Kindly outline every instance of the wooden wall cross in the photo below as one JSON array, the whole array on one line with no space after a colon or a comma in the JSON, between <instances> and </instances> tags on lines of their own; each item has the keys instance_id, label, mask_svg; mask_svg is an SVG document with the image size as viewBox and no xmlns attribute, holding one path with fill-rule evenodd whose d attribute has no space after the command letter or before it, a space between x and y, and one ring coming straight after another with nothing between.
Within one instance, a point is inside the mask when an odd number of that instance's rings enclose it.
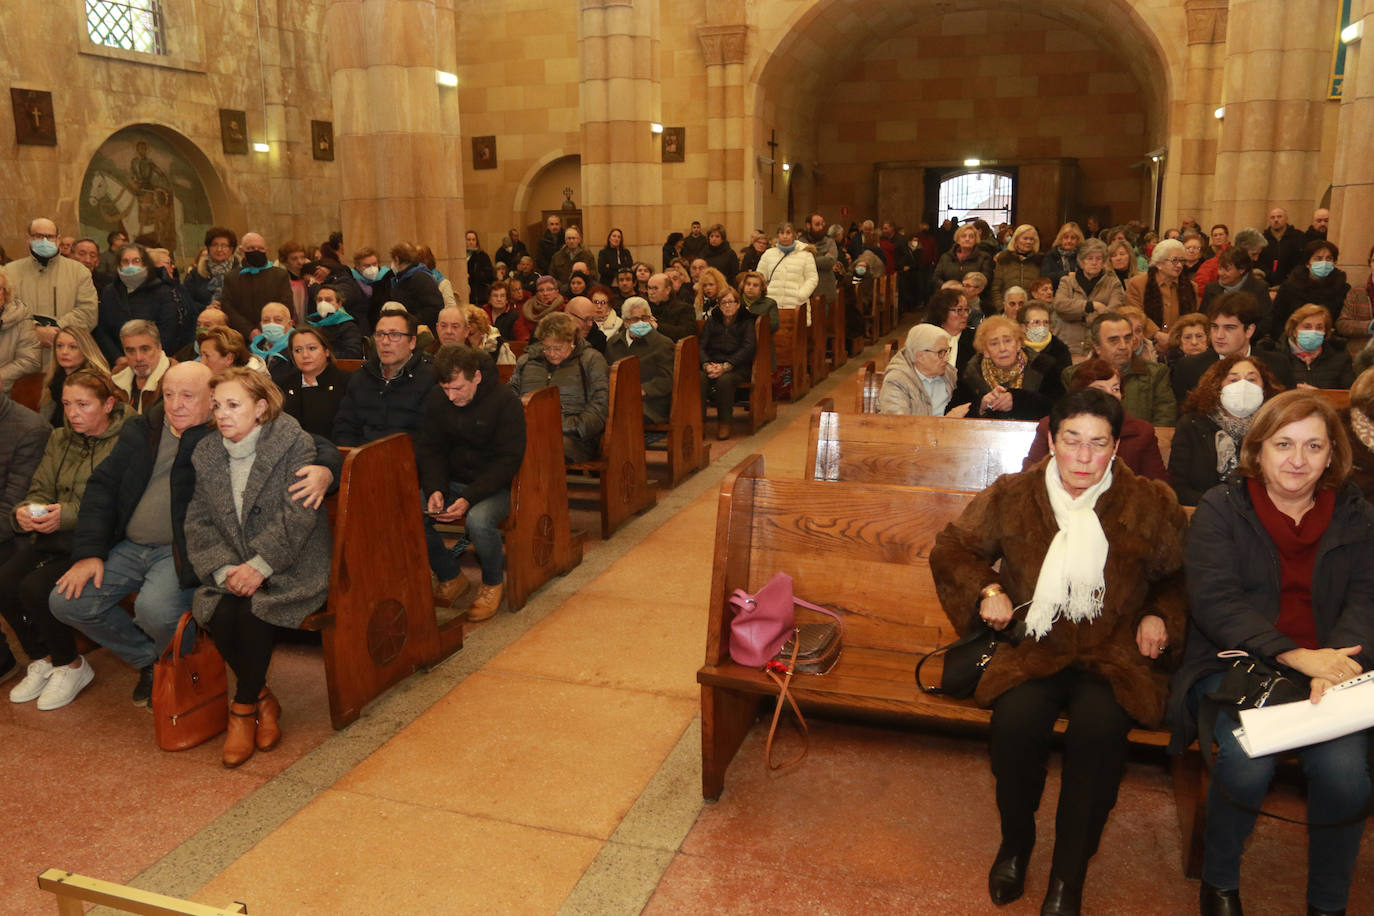
<instances>
[{"instance_id":1,"label":"wooden wall cross","mask_svg":"<svg viewBox=\"0 0 1374 916\"><path fill-rule=\"evenodd\" d=\"M770 149L770 185L770 192L774 191L775 170L776 162L776 149L779 145L776 141L775 134L775 130L770 130L770 139L766 144Z\"/></svg>"}]
</instances>

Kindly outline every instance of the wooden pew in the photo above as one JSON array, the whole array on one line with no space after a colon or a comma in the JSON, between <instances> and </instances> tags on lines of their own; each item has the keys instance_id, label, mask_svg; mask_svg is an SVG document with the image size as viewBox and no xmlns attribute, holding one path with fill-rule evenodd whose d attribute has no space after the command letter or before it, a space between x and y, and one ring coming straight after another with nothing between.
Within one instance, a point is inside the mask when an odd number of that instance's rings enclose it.
<instances>
[{"instance_id":1,"label":"wooden pew","mask_svg":"<svg viewBox=\"0 0 1374 916\"><path fill-rule=\"evenodd\" d=\"M12 400L32 410L37 411L41 400L43 381L43 373L38 372L28 374L15 379L8 394Z\"/></svg>"},{"instance_id":2,"label":"wooden pew","mask_svg":"<svg viewBox=\"0 0 1374 916\"><path fill-rule=\"evenodd\" d=\"M772 349L773 337L767 316L760 316L755 319L756 337L756 350L749 381L737 387L737 397L742 394L747 400L750 436L754 434L765 424L776 418L777 408L772 395Z\"/></svg>"},{"instance_id":3,"label":"wooden pew","mask_svg":"<svg viewBox=\"0 0 1374 916\"><path fill-rule=\"evenodd\" d=\"M361 359L335 359L334 363L340 370L351 373L361 368L365 361Z\"/></svg>"},{"instance_id":4,"label":"wooden pew","mask_svg":"<svg viewBox=\"0 0 1374 916\"><path fill-rule=\"evenodd\" d=\"M800 309L779 309L780 323L775 339L778 368L792 368L792 381L789 400L795 401L809 392L811 385L808 369L808 328L804 311Z\"/></svg>"},{"instance_id":5,"label":"wooden pew","mask_svg":"<svg viewBox=\"0 0 1374 916\"><path fill-rule=\"evenodd\" d=\"M1324 397L1329 403L1338 410L1348 408L1350 404L1350 393L1349 389L1315 389L1317 393Z\"/></svg>"},{"instance_id":6,"label":"wooden pew","mask_svg":"<svg viewBox=\"0 0 1374 916\"><path fill-rule=\"evenodd\" d=\"M818 295L812 297L810 301L811 316L808 336L809 344L809 371L812 385L818 384L826 378L830 371L830 364L826 352L828 313L824 299Z\"/></svg>"},{"instance_id":7,"label":"wooden pew","mask_svg":"<svg viewBox=\"0 0 1374 916\"><path fill-rule=\"evenodd\" d=\"M896 328L899 317L898 277L896 273L885 274L883 279L885 295L884 303L885 315L884 334L890 333Z\"/></svg>"},{"instance_id":8,"label":"wooden pew","mask_svg":"<svg viewBox=\"0 0 1374 916\"><path fill-rule=\"evenodd\" d=\"M927 561L936 535L970 503L973 493L874 484L826 483L765 478L763 457L754 454L724 479L720 495L705 660L696 677L702 688L702 789L707 799L720 797L727 767L761 711L771 710L777 688L762 671L737 665L729 658L730 595L737 587L756 592L778 570L793 576L795 594L812 602L837 606L845 612L844 648L836 667L825 676L798 676L790 687L799 704L828 713L873 716L920 724L986 725L991 713L967 701L925 696L914 684L914 667L922 654L956 637L940 605ZM1156 749L1166 745L1170 736L1165 731L1133 729L1131 742ZM922 676L938 684L940 662L934 659ZM1189 791L1179 792L1179 805L1196 807L1198 799Z\"/></svg>"},{"instance_id":9,"label":"wooden pew","mask_svg":"<svg viewBox=\"0 0 1374 916\"><path fill-rule=\"evenodd\" d=\"M581 542L572 538L563 451L560 400L557 388L547 388L522 396L526 425L526 451L521 466L512 483L510 514L503 525L506 557L505 600L510 611L519 611L532 593L546 582L575 568L582 560Z\"/></svg>"},{"instance_id":10,"label":"wooden pew","mask_svg":"<svg viewBox=\"0 0 1374 916\"><path fill-rule=\"evenodd\" d=\"M854 412L874 414L878 413L878 397L883 383L885 367L898 350L900 342L894 339L887 342L874 359L865 363L856 376L854 396L851 400Z\"/></svg>"},{"instance_id":11,"label":"wooden pew","mask_svg":"<svg viewBox=\"0 0 1374 916\"><path fill-rule=\"evenodd\" d=\"M698 337L692 335L675 342L673 382L669 420L667 424L650 424L645 426L645 431L666 433L664 444L667 468L667 485L672 489L689 476L710 463L710 453L703 435L702 419L703 415L700 380L701 375Z\"/></svg>"},{"instance_id":12,"label":"wooden pew","mask_svg":"<svg viewBox=\"0 0 1374 916\"><path fill-rule=\"evenodd\" d=\"M600 458L568 464L567 470L576 474L596 475L599 482L599 498L603 540L607 539L631 517L653 506L656 502L655 489L648 484L643 432L642 400L639 362L637 356L627 356L611 366L609 384L609 412L602 437Z\"/></svg>"},{"instance_id":13,"label":"wooden pew","mask_svg":"<svg viewBox=\"0 0 1374 916\"><path fill-rule=\"evenodd\" d=\"M333 540L329 595L325 609L307 617L300 628L321 631L332 726L340 730L358 718L364 705L419 669L434 665L462 647L462 616L438 625L433 603L422 518L422 508L413 448L409 435L395 434L347 451L331 513Z\"/></svg>"}]
</instances>

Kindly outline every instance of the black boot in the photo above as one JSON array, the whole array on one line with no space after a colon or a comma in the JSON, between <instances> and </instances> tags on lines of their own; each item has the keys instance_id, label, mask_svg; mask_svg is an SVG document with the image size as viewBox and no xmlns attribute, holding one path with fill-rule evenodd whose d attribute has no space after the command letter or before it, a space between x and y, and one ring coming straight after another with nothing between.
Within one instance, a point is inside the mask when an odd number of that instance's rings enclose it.
<instances>
[{"instance_id":1,"label":"black boot","mask_svg":"<svg viewBox=\"0 0 1374 916\"><path fill-rule=\"evenodd\" d=\"M1014 853L1002 847L999 851L988 875L988 887L990 898L994 904L1000 906L1013 902L1023 894L1029 851Z\"/></svg>"},{"instance_id":2,"label":"black boot","mask_svg":"<svg viewBox=\"0 0 1374 916\"><path fill-rule=\"evenodd\" d=\"M1200 885L1199 903L1201 916L1242 916L1242 906L1238 889L1224 890L1212 886L1204 880Z\"/></svg>"},{"instance_id":3,"label":"black boot","mask_svg":"<svg viewBox=\"0 0 1374 916\"><path fill-rule=\"evenodd\" d=\"M1081 908L1081 887L1071 886L1061 878L1051 876L1049 887L1041 907L1041 916L1078 916Z\"/></svg>"},{"instance_id":4,"label":"black boot","mask_svg":"<svg viewBox=\"0 0 1374 916\"><path fill-rule=\"evenodd\" d=\"M1342 908L1334 910L1326 910L1317 908L1309 903L1307 907L1307 912L1308 916L1345 916L1346 912L1346 908ZM1238 908L1235 912L1239 913Z\"/></svg>"}]
</instances>

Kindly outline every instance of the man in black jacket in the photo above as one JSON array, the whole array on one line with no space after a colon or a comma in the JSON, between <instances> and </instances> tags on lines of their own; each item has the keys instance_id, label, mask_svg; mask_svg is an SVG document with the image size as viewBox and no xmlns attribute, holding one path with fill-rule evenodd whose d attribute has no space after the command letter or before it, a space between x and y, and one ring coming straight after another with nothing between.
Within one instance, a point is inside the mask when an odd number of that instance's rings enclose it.
<instances>
[{"instance_id":1,"label":"man in black jacket","mask_svg":"<svg viewBox=\"0 0 1374 916\"><path fill-rule=\"evenodd\" d=\"M1258 266L1266 272L1266 279L1271 286L1281 286L1291 270L1305 262L1304 251L1307 241L1305 234L1289 224L1287 211L1282 208L1275 208L1268 213L1268 225L1263 234L1266 245L1259 257Z\"/></svg>"},{"instance_id":2,"label":"man in black jacket","mask_svg":"<svg viewBox=\"0 0 1374 916\"><path fill-rule=\"evenodd\" d=\"M1178 404L1182 405L1188 393L1196 387L1205 371L1222 358L1235 355L1247 356L1265 365L1284 388L1293 388L1294 380L1291 369L1281 354L1252 347L1252 342L1261 313L1260 307L1252 295L1242 290L1224 292L1216 298L1208 311L1211 347L1203 353L1184 357L1173 365L1171 382Z\"/></svg>"},{"instance_id":3,"label":"man in black jacket","mask_svg":"<svg viewBox=\"0 0 1374 916\"><path fill-rule=\"evenodd\" d=\"M434 522L463 523L481 567L482 584L468 609L469 621L485 620L495 613L503 595L504 561L500 526L510 512L510 485L523 460L526 442L524 412L519 396L501 382L490 359L466 345L445 345L435 354L434 367L439 383L427 396L418 449L421 484L426 501L425 529L430 566L439 582L435 598L449 605L469 587L456 560L434 527Z\"/></svg>"},{"instance_id":4,"label":"man in black jacket","mask_svg":"<svg viewBox=\"0 0 1374 916\"><path fill-rule=\"evenodd\" d=\"M651 276L648 281L648 300L657 323L657 330L674 342L698 333L693 306L673 296L672 283L667 274L659 273Z\"/></svg>"},{"instance_id":5,"label":"man in black jacket","mask_svg":"<svg viewBox=\"0 0 1374 916\"><path fill-rule=\"evenodd\" d=\"M427 354L416 352L417 320L410 313L388 313L377 320L373 337L377 352L350 376L347 389L336 415L333 442L343 446L358 446L397 432L414 434L418 429L426 397L436 381Z\"/></svg>"},{"instance_id":6,"label":"man in black jacket","mask_svg":"<svg viewBox=\"0 0 1374 916\"><path fill-rule=\"evenodd\" d=\"M146 414L127 421L112 453L90 475L73 540L73 566L59 579L49 601L53 616L110 650L141 673L132 697L135 705L147 706L152 689L152 666L173 635L199 581L186 557L184 521L196 485L192 456L197 444L213 431L209 366L194 361L173 366L162 378L163 400ZM314 508L320 504L342 467L342 457L326 439L316 436L318 465L303 468L291 490L292 498ZM133 619L117 603L134 592L138 595Z\"/></svg>"},{"instance_id":7,"label":"man in black jacket","mask_svg":"<svg viewBox=\"0 0 1374 916\"><path fill-rule=\"evenodd\" d=\"M11 519L17 505L24 501L32 478L43 456L48 439L53 430L52 426L29 408L14 401L6 393L0 392L0 518ZM18 537L12 525L0 523L0 566L14 554ZM4 637L0 633L0 683L18 671L18 665Z\"/></svg>"}]
</instances>

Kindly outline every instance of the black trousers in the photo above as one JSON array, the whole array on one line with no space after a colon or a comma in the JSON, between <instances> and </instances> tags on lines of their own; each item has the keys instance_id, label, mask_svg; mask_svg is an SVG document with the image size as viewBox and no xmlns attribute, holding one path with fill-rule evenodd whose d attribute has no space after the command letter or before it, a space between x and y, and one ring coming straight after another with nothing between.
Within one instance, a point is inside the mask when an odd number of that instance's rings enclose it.
<instances>
[{"instance_id":1,"label":"black trousers","mask_svg":"<svg viewBox=\"0 0 1374 916\"><path fill-rule=\"evenodd\" d=\"M725 372L715 379L711 379L703 370L701 377L703 419L706 418L708 405L715 404L718 422L727 422L732 419L736 391L738 386L749 381L749 376L736 370Z\"/></svg>"},{"instance_id":2,"label":"black trousers","mask_svg":"<svg viewBox=\"0 0 1374 916\"><path fill-rule=\"evenodd\" d=\"M992 770L996 779L996 798L1001 818L1003 847L1008 851L1029 850L1035 841L1035 815L1043 792L1054 723L1060 713L1067 710L1068 718L1052 867L1052 874L1074 887L1082 887L1089 860L1095 854L1106 820L1115 803L1126 760L1130 719L1115 699L1109 684L1100 677L1071 668L1048 677L1024 683L1002 694L994 703L990 741Z\"/></svg>"},{"instance_id":3,"label":"black trousers","mask_svg":"<svg viewBox=\"0 0 1374 916\"><path fill-rule=\"evenodd\" d=\"M35 547L26 536L0 568L0 611L16 634L23 650L31 661L51 656L51 663L56 667L71 664L77 657L75 637L72 630L54 618L49 609L49 596L57 581L72 565L69 554L48 552Z\"/></svg>"},{"instance_id":4,"label":"black trousers","mask_svg":"<svg viewBox=\"0 0 1374 916\"><path fill-rule=\"evenodd\" d=\"M242 704L256 704L262 689L265 685L275 641L275 627L252 614L251 597L227 595L222 597L207 627L217 647L229 668L234 672L237 681L234 702Z\"/></svg>"}]
</instances>

